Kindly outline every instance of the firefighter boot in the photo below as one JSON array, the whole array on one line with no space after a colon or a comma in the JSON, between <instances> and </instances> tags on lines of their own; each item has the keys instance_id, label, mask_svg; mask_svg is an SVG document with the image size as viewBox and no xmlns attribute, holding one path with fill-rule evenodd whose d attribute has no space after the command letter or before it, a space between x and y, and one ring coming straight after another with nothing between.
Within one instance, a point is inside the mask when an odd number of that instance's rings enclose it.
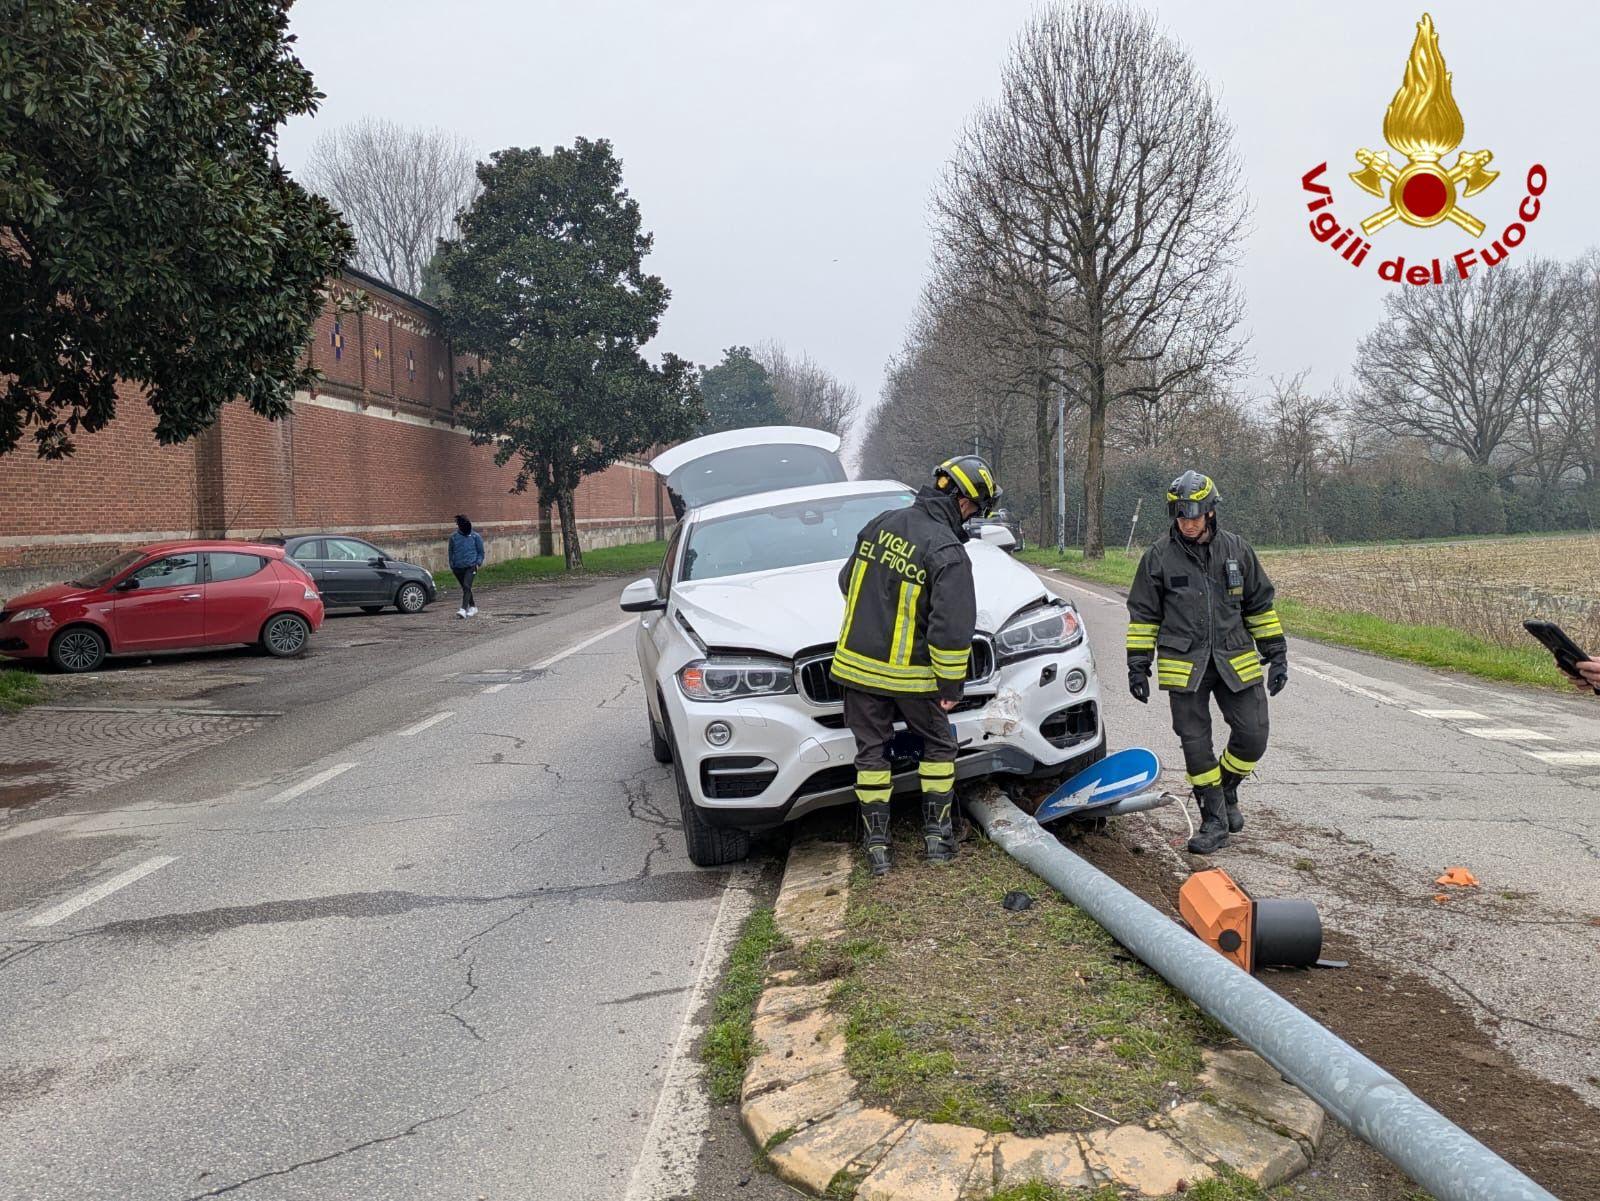
<instances>
[{"instance_id":1,"label":"firefighter boot","mask_svg":"<svg viewBox=\"0 0 1600 1201\"><path fill-rule=\"evenodd\" d=\"M939 864L951 862L957 853L952 818L952 793L925 794L922 801L924 821L925 858L931 863Z\"/></svg>"},{"instance_id":2,"label":"firefighter boot","mask_svg":"<svg viewBox=\"0 0 1600 1201\"><path fill-rule=\"evenodd\" d=\"M1222 777L1222 787L1225 804L1227 827L1230 834L1240 833L1244 827L1244 819L1239 807L1238 786L1244 777L1224 769Z\"/></svg>"},{"instance_id":3,"label":"firefighter boot","mask_svg":"<svg viewBox=\"0 0 1600 1201\"><path fill-rule=\"evenodd\" d=\"M1188 840L1187 847L1192 854L1208 855L1226 846L1229 840L1226 813L1226 804L1222 788L1218 783L1196 788L1195 792L1202 816L1202 823L1198 831Z\"/></svg>"},{"instance_id":4,"label":"firefighter boot","mask_svg":"<svg viewBox=\"0 0 1600 1201\"><path fill-rule=\"evenodd\" d=\"M872 804L861 804L860 808L865 830L864 846L869 868L873 877L881 877L887 874L892 866L892 860L889 833L890 807L886 801Z\"/></svg>"}]
</instances>

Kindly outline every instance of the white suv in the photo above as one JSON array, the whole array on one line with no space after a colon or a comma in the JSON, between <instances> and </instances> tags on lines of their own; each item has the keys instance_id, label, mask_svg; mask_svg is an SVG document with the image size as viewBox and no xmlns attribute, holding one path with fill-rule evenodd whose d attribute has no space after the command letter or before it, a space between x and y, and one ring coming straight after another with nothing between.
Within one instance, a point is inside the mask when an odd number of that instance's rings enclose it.
<instances>
[{"instance_id":1,"label":"white suv","mask_svg":"<svg viewBox=\"0 0 1600 1201\"><path fill-rule=\"evenodd\" d=\"M736 861L748 853L750 832L775 826L826 805L853 802L855 743L842 717L841 692L828 673L844 608L836 577L861 528L883 511L911 504L915 489L894 481L848 481L837 456L838 436L796 427L764 427L708 436L674 448L654 460L681 518L657 577L637 580L623 592L622 608L642 615L636 638L655 757L672 763L690 857L702 867ZM976 589L978 627L965 696L950 716L960 745L956 777L1047 774L1080 769L1105 755L1098 684L1080 613L1049 593L1036 575L1003 551L1011 536L994 526L995 545L977 539L967 543ZM896 790L917 789L915 747L904 741L893 748Z\"/></svg>"}]
</instances>

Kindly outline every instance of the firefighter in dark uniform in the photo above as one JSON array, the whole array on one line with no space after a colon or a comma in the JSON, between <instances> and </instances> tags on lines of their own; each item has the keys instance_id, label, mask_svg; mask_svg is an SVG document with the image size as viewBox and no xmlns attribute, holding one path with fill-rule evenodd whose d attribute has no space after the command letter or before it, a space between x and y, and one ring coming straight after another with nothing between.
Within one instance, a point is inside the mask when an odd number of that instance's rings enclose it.
<instances>
[{"instance_id":1,"label":"firefighter in dark uniform","mask_svg":"<svg viewBox=\"0 0 1600 1201\"><path fill-rule=\"evenodd\" d=\"M1187 775L1200 809L1203 823L1187 844L1192 853L1209 854L1228 844L1228 835L1244 828L1238 802L1238 783L1253 771L1265 751L1268 737L1268 695L1277 696L1288 680L1286 637L1274 607L1274 587L1248 542L1217 527L1218 488L1209 477L1190 469L1172 482L1166 496L1173 527L1143 555L1128 597L1129 624L1126 642L1130 693L1142 703L1148 702L1150 665L1156 660L1159 687L1169 694L1173 727L1182 744ZM1230 733L1220 761L1213 748L1210 700L1214 695Z\"/></svg>"},{"instance_id":2,"label":"firefighter in dark uniform","mask_svg":"<svg viewBox=\"0 0 1600 1201\"><path fill-rule=\"evenodd\" d=\"M856 738L856 791L865 830L865 849L874 877L890 870L889 816L892 779L888 748L897 718L924 743L918 771L922 794L926 859L946 863L956 854L952 819L957 743L947 715L961 697L968 670L977 613L964 524L971 516L990 513L1001 491L987 465L977 456L957 456L935 468L933 486L920 489L911 507L884 512L859 533L853 557L842 568L838 582L847 602L831 675L843 687L845 720Z\"/></svg>"}]
</instances>

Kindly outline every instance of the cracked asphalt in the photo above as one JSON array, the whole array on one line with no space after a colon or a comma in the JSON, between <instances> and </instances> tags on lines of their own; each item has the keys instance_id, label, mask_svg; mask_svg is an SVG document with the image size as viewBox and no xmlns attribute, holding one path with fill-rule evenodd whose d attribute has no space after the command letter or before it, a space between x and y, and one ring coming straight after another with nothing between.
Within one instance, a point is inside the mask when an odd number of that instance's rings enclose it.
<instances>
[{"instance_id":1,"label":"cracked asphalt","mask_svg":"<svg viewBox=\"0 0 1600 1201\"><path fill-rule=\"evenodd\" d=\"M543 621L510 628L356 690L324 691L268 726L113 787L17 810L0 829L0 1196L43 1200L207 1198L619 1198L628 1194L726 892L747 888L754 874L697 870L686 861L669 772L651 759L631 632L622 630L538 672L530 666L620 622L609 580ZM46 925L58 906L143 864L147 874ZM409 737L399 732L442 711L451 715ZM295 786L331 768L354 764L299 793ZM680 1149L692 1178L697 1144Z\"/></svg>"},{"instance_id":2,"label":"cracked asphalt","mask_svg":"<svg viewBox=\"0 0 1600 1201\"><path fill-rule=\"evenodd\" d=\"M1493 685L1332 647L1296 641L1290 629L1290 685L1271 705L1271 741L1255 777L1239 790L1248 828L1208 862L1223 867L1256 897L1301 897L1315 901L1326 925L1359 938L1367 952L1418 973L1472 1007L1476 1022L1529 1071L1570 1088L1600 1111L1600 698ZM1186 795L1181 756L1163 697L1139 706L1122 686L1126 611L1121 594L1049 575L1053 589L1081 605L1104 681L1111 746L1150 746L1162 760L1168 789ZM1187 869L1203 863L1180 850L1190 831L1181 807L1175 806L1133 819L1150 823ZM1434 882L1453 865L1469 868L1480 887L1456 890ZM1218 715L1213 726L1219 748L1226 730Z\"/></svg>"}]
</instances>

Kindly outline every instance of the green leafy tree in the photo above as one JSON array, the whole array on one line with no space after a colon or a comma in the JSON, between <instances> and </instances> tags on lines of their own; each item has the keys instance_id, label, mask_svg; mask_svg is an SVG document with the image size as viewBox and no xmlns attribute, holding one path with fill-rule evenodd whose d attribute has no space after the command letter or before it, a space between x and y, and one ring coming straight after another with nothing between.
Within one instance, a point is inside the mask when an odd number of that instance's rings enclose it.
<instances>
[{"instance_id":1,"label":"green leafy tree","mask_svg":"<svg viewBox=\"0 0 1600 1201\"><path fill-rule=\"evenodd\" d=\"M289 179L274 157L277 129L289 116L314 112L318 98L311 75L291 53L286 0L239 0L211 5L150 0L87 4L74 0L0 0L0 267L0 454L13 450L30 427L41 458L70 456L75 433L101 430L114 416L119 378L145 390L161 443L179 443L207 428L234 397L269 419L288 414L294 393L315 378L301 358L324 283L352 251L351 234L330 206Z\"/></svg>"},{"instance_id":2,"label":"green leafy tree","mask_svg":"<svg viewBox=\"0 0 1600 1201\"><path fill-rule=\"evenodd\" d=\"M736 346L726 349L722 363L702 371L699 383L708 416L700 432L704 433L785 423L786 419L771 376L748 347Z\"/></svg>"},{"instance_id":3,"label":"green leafy tree","mask_svg":"<svg viewBox=\"0 0 1600 1201\"><path fill-rule=\"evenodd\" d=\"M621 167L608 141L577 139L570 148L501 150L477 168L482 191L460 220L460 238L441 242L436 262L446 326L457 351L480 356L481 366L459 387L459 400L476 439L496 445L497 463L518 460L517 491L534 484L541 506L554 505L560 516L567 567L582 566L572 498L580 480L621 458L690 434L703 415L691 364L668 353L656 367L640 351L654 335L671 294L660 279L641 268L653 238L642 231L639 208L622 186Z\"/></svg>"}]
</instances>

